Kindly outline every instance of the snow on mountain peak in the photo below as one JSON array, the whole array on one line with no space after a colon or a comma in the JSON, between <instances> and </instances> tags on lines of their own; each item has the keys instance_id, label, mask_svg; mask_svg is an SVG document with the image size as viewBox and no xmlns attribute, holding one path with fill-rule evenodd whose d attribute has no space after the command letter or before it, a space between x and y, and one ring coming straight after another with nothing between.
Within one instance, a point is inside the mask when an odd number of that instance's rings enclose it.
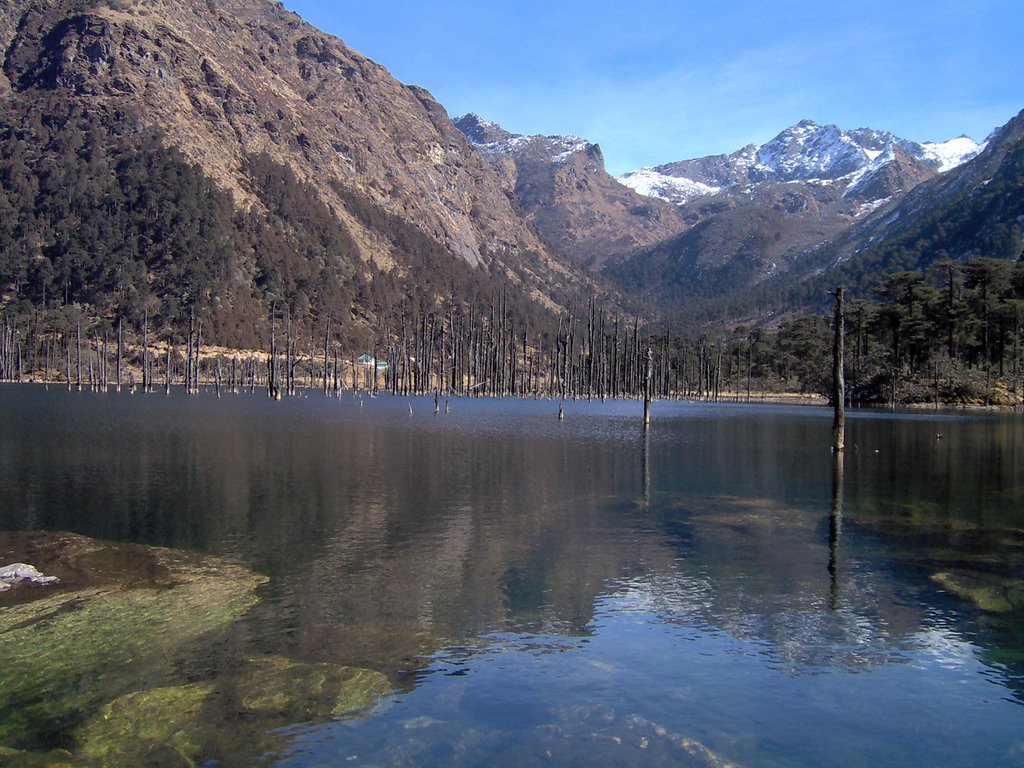
<instances>
[{"instance_id":1,"label":"snow on mountain peak","mask_svg":"<svg viewBox=\"0 0 1024 768\"><path fill-rule=\"evenodd\" d=\"M936 166L939 173L943 173L956 167L978 155L985 147L987 143L978 144L965 135L943 142L926 142L921 145L923 152L922 159Z\"/></svg>"},{"instance_id":2,"label":"snow on mountain peak","mask_svg":"<svg viewBox=\"0 0 1024 768\"><path fill-rule=\"evenodd\" d=\"M946 142L921 144L901 138L890 132L864 128L844 131L832 124L821 125L812 120L805 119L781 132L765 144L747 147L730 155L707 157L650 167L624 174L619 180L639 193L668 200L681 204L704 194L711 194L733 186L769 181L784 182L842 183L848 190L895 159L897 147L908 155L941 173L949 170L977 155L985 147L964 136Z\"/></svg>"},{"instance_id":3,"label":"snow on mountain peak","mask_svg":"<svg viewBox=\"0 0 1024 768\"><path fill-rule=\"evenodd\" d=\"M642 195L677 203L719 192L721 188L683 177L672 176L661 173L656 169L648 167L622 175L617 178L620 182Z\"/></svg>"},{"instance_id":4,"label":"snow on mountain peak","mask_svg":"<svg viewBox=\"0 0 1024 768\"><path fill-rule=\"evenodd\" d=\"M460 129L470 142L483 152L490 154L517 154L525 152L547 155L550 160L557 163L564 162L576 153L584 151L595 145L575 135L523 135L510 133L496 123L484 120L471 113L457 118L452 122Z\"/></svg>"}]
</instances>

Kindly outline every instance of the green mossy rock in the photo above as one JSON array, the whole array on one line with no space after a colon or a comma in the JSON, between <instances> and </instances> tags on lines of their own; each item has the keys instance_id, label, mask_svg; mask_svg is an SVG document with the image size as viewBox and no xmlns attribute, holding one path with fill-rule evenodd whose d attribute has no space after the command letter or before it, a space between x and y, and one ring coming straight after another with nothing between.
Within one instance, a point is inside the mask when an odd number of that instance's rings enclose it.
<instances>
[{"instance_id":1,"label":"green mossy rock","mask_svg":"<svg viewBox=\"0 0 1024 768\"><path fill-rule=\"evenodd\" d=\"M1013 580L971 571L938 572L930 578L936 583L953 594L971 601L976 607L983 611L997 613L1005 613L1024 608L1024 584L1019 580Z\"/></svg>"},{"instance_id":2,"label":"green mossy rock","mask_svg":"<svg viewBox=\"0 0 1024 768\"><path fill-rule=\"evenodd\" d=\"M0 746L0 768L70 768L74 765L71 753L64 750L56 750L45 753L33 753Z\"/></svg>"},{"instance_id":3,"label":"green mossy rock","mask_svg":"<svg viewBox=\"0 0 1024 768\"><path fill-rule=\"evenodd\" d=\"M160 688L125 695L104 706L100 715L88 723L80 734L82 756L91 762L106 766L193 766L200 749L198 737L202 711L213 686L208 684Z\"/></svg>"},{"instance_id":4,"label":"green mossy rock","mask_svg":"<svg viewBox=\"0 0 1024 768\"><path fill-rule=\"evenodd\" d=\"M92 715L102 704L141 686L139 681L159 672L178 648L239 619L257 600L254 589L267 579L242 567L212 558L191 557L174 551L127 545L102 544L84 546L78 537L56 535L54 546L67 552L71 561L52 569L63 579L60 587L35 600L0 608L0 745L29 749L45 745L36 734L61 733ZM90 571L83 558L97 564L90 577L81 575ZM78 575L78 580L64 576L68 572Z\"/></svg>"},{"instance_id":5,"label":"green mossy rock","mask_svg":"<svg viewBox=\"0 0 1024 768\"><path fill-rule=\"evenodd\" d=\"M193 766L198 763L280 752L286 745L285 738L277 730L297 723L316 722L365 711L391 690L386 678L378 672L322 663L307 664L276 656L248 662L237 674L208 683L159 688L128 694L107 704L98 715L77 732L81 756L89 764L114 768L144 766Z\"/></svg>"},{"instance_id":6,"label":"green mossy rock","mask_svg":"<svg viewBox=\"0 0 1024 768\"><path fill-rule=\"evenodd\" d=\"M375 671L325 663L301 663L277 656L253 661L245 675L237 684L237 692L244 711L266 717L278 717L289 723L328 719L367 710L391 689L385 676Z\"/></svg>"}]
</instances>

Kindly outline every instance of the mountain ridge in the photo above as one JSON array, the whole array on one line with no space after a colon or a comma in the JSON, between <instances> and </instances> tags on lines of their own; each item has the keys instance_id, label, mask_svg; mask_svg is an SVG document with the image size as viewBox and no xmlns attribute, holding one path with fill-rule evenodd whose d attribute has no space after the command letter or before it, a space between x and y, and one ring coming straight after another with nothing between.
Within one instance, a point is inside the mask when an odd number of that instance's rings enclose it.
<instances>
[{"instance_id":1,"label":"mountain ridge","mask_svg":"<svg viewBox=\"0 0 1024 768\"><path fill-rule=\"evenodd\" d=\"M4 6L0 26L4 41L0 95L0 162L25 183L2 190L0 209L19 211L11 227L0 227L8 251L0 255L0 305L34 302L53 307L66 299L108 319L120 314L177 327L189 316L189 302L227 342L253 344L266 336L272 311L361 336L382 332L402 307L461 307L503 294L524 327L562 309L577 291L600 292L590 277L548 247L521 210L511 187L452 123L442 106L424 89L399 83L386 69L269 0L35 0ZM132 199L146 196L117 166L144 174L140 167L159 169L161 186L149 195L153 215L145 221L134 215ZM177 239L159 209L181 213L191 231ZM49 182L54 164L79 191L63 196ZM211 262L183 282L181 259ZM121 232L130 219L130 242L120 243L96 232ZM95 192L117 203L90 207L89 196ZM204 216L195 195L205 195L215 216ZM47 212L59 204L67 225ZM209 285L192 285L202 275Z\"/></svg>"},{"instance_id":2,"label":"mountain ridge","mask_svg":"<svg viewBox=\"0 0 1024 768\"><path fill-rule=\"evenodd\" d=\"M682 205L698 197L717 193L735 187L768 181L785 182L794 181L845 182L848 187L854 186L860 175L878 170L899 148L909 157L938 172L944 172L977 155L984 147L965 136L939 143L931 142L919 143L901 138L887 131L866 128L844 131L833 125L824 125L805 119L783 130L768 142L759 146L751 144L726 155L716 155L673 162L629 172L618 177L621 182L642 193Z\"/></svg>"},{"instance_id":3,"label":"mountain ridge","mask_svg":"<svg viewBox=\"0 0 1024 768\"><path fill-rule=\"evenodd\" d=\"M392 213L416 220L429 235L475 266L485 260L484 250L544 249L534 233L521 226L486 164L477 162L441 108L425 90L399 83L383 68L271 1L212 0L208 2L100 3L68 15L63 4L30 7L8 53L4 70L14 89L59 89L102 106L135 107L137 119L160 124L171 142L245 203L249 197L239 173L243 155L268 152L284 165L291 165L344 218L344 205L331 190L327 179L358 188ZM364 255L386 265L390 257L374 245L372 237L358 237ZM358 223L348 217L348 225L359 230Z\"/></svg>"},{"instance_id":4,"label":"mountain ridge","mask_svg":"<svg viewBox=\"0 0 1024 768\"><path fill-rule=\"evenodd\" d=\"M659 166L683 204L641 194L607 173L600 144L575 136L516 135L471 113L453 120L427 90L398 82L386 69L268 0L16 0L0 8L0 40L4 45L0 98L0 160L15 183L2 190L0 236L13 245L0 256L0 303L106 302L100 311L158 316L171 305L178 324L193 300L225 315L219 326L248 335L243 317L276 311L358 325L367 333L392 333L402 306L431 311L500 294L526 313L562 313L588 294L645 318L677 317L681 306L709 306L763 289L789 295L794 284L854 262L860 253L907 234L902 225L938 203L952 216L989 182L993 142L1006 142L1006 131L994 133L984 149L967 138L920 144L872 128L848 131L804 119L759 147ZM140 195L139 178L118 178L118 162L135 174L156 173L162 205L180 213L190 230L177 241L159 219L143 221L130 202ZM65 185L82 194L69 208L64 190L45 181L51 164L66 163ZM75 172L118 203L90 212L88 189L74 182ZM1001 220L984 243L1013 243L1012 223ZM130 229L131 248L86 235ZM182 245L199 261L215 250L210 269L188 272ZM174 276L188 275L214 277L216 286L178 285ZM52 204L73 215L66 226L53 219ZM202 211L197 190L209 197L209 216ZM977 214L979 232L993 227Z\"/></svg>"},{"instance_id":5,"label":"mountain ridge","mask_svg":"<svg viewBox=\"0 0 1024 768\"><path fill-rule=\"evenodd\" d=\"M550 247L566 255L578 264L597 270L610 257L652 244L683 230L686 226L673 206L640 195L620 183L606 171L603 154L599 145L576 136L515 134L472 113L454 119L454 123L511 186L524 212Z\"/></svg>"}]
</instances>

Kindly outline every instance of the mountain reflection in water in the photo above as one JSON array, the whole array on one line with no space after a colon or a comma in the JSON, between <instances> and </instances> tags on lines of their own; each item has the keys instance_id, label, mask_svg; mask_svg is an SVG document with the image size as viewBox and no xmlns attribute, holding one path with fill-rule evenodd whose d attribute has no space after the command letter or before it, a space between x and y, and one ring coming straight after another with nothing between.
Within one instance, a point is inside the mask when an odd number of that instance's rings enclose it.
<instances>
[{"instance_id":1,"label":"mountain reflection in water","mask_svg":"<svg viewBox=\"0 0 1024 768\"><path fill-rule=\"evenodd\" d=\"M210 633L165 669L160 684L214 684L243 659L383 672L394 692L367 715L294 722L281 762L294 765L365 764L815 765L1024 764L1024 515L1020 417L988 415L853 412L841 470L829 452L830 415L822 409L656 403L649 433L640 426L641 404L567 402L561 423L556 401L452 400L450 413L433 414L433 401L397 398L307 398L276 403L260 397L102 396L30 387L0 387L0 529L71 531L101 540L178 548L230 559L270 579L256 590L259 601L228 629ZM74 751L79 735L73 724L53 741Z\"/></svg>"}]
</instances>

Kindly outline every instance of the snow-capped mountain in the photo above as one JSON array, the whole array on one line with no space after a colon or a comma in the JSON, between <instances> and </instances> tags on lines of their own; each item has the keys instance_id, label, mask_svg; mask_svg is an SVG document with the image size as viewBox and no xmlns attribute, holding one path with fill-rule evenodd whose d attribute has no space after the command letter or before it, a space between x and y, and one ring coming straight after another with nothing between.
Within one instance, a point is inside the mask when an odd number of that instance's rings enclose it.
<instances>
[{"instance_id":1,"label":"snow-capped mountain","mask_svg":"<svg viewBox=\"0 0 1024 768\"><path fill-rule=\"evenodd\" d=\"M552 162L564 162L577 153L598 147L597 145L573 135L523 135L510 133L494 122L485 120L471 113L455 119L454 123L477 148L486 154L515 156L528 154L536 159L545 159Z\"/></svg>"},{"instance_id":2,"label":"snow-capped mountain","mask_svg":"<svg viewBox=\"0 0 1024 768\"><path fill-rule=\"evenodd\" d=\"M728 155L720 155L681 161L631 172L619 177L620 181L640 193L679 204L735 187L766 182L811 182L840 184L847 194L865 190L866 185L859 183L865 178L874 177L900 154L900 160L920 163L922 173L926 168L938 173L945 172L976 156L985 147L965 136L939 143L919 143L904 139L889 132L863 128L846 132L833 125L822 125L804 119L761 146L750 145Z\"/></svg>"},{"instance_id":3,"label":"snow-capped mountain","mask_svg":"<svg viewBox=\"0 0 1024 768\"><path fill-rule=\"evenodd\" d=\"M496 124L469 113L453 122L511 186L522 209L549 246L583 264L597 268L607 257L659 242L680 232L685 226L675 205L641 195L616 181L605 169L603 155L599 146L577 136L545 135L524 136L511 133Z\"/></svg>"}]
</instances>

